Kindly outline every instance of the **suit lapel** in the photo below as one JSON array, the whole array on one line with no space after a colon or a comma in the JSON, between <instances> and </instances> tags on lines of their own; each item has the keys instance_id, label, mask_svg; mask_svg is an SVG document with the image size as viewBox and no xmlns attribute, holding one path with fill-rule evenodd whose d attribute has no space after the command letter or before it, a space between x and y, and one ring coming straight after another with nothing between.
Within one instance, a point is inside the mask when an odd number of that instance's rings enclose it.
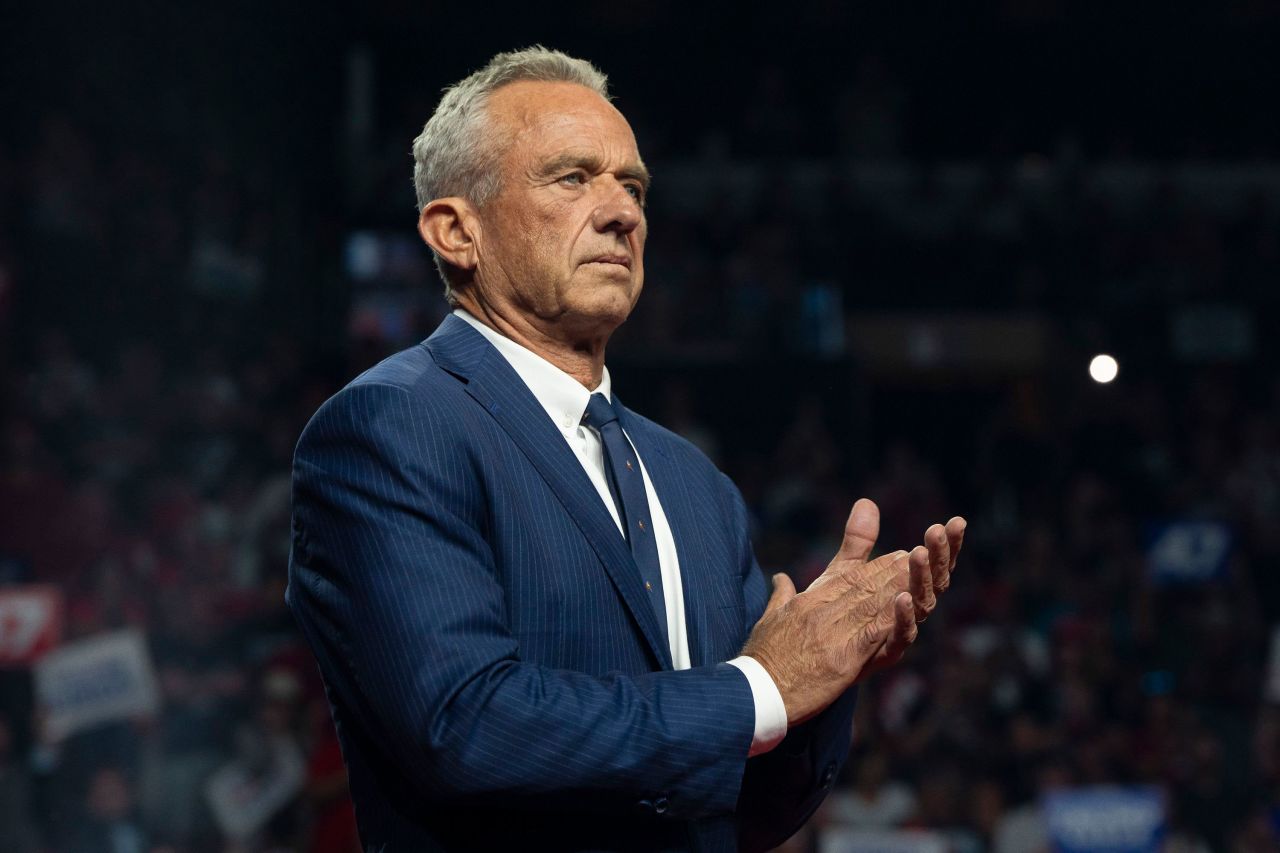
<instances>
[{"instance_id":1,"label":"suit lapel","mask_svg":"<svg viewBox=\"0 0 1280 853\"><path fill-rule=\"evenodd\" d=\"M622 536L576 456L529 389L502 356L477 332L461 319L450 315L425 344L443 368L465 380L467 392L489 411L547 483L598 556L662 668L672 669L671 655L642 585L641 575Z\"/></svg>"},{"instance_id":2,"label":"suit lapel","mask_svg":"<svg viewBox=\"0 0 1280 853\"><path fill-rule=\"evenodd\" d=\"M707 606L714 596L703 586L709 581L710 573L697 569L707 562L697 513L684 476L665 453L647 425L622 405L615 395L614 402L624 429L635 445L657 493L673 535L679 561L691 665L696 667L711 662L711 627Z\"/></svg>"}]
</instances>

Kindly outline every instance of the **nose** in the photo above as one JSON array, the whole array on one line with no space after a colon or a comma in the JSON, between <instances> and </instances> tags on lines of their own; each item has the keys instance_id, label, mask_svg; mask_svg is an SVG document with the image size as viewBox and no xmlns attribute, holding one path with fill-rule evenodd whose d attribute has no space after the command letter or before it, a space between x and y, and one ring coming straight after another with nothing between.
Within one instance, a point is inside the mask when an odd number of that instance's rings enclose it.
<instances>
[{"instance_id":1,"label":"nose","mask_svg":"<svg viewBox=\"0 0 1280 853\"><path fill-rule=\"evenodd\" d=\"M612 178L607 178L603 195L593 212L592 219L593 227L599 232L611 231L624 236L637 228L643 220L644 214L637 199L631 195L626 186Z\"/></svg>"}]
</instances>

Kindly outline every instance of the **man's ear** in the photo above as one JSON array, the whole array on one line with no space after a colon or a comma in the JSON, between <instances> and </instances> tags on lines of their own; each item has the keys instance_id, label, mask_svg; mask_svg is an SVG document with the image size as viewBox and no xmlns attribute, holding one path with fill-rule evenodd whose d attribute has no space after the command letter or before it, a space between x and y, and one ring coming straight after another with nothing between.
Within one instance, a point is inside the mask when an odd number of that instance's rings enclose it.
<instances>
[{"instance_id":1,"label":"man's ear","mask_svg":"<svg viewBox=\"0 0 1280 853\"><path fill-rule=\"evenodd\" d=\"M469 271L475 270L478 262L477 239L479 227L474 208L467 200L459 197L447 197L433 200L421 210L418 227L421 237L433 250L452 266Z\"/></svg>"}]
</instances>

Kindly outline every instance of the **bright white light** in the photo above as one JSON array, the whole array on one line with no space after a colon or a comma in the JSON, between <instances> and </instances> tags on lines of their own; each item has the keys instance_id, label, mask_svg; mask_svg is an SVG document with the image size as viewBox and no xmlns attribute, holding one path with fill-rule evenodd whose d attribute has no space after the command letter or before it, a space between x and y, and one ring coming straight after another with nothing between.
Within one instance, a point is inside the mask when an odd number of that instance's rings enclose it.
<instances>
[{"instance_id":1,"label":"bright white light","mask_svg":"<svg viewBox=\"0 0 1280 853\"><path fill-rule=\"evenodd\" d=\"M1114 357L1106 354L1099 354L1092 359L1089 365L1089 374L1094 381L1103 384L1112 382L1118 375L1118 363Z\"/></svg>"}]
</instances>

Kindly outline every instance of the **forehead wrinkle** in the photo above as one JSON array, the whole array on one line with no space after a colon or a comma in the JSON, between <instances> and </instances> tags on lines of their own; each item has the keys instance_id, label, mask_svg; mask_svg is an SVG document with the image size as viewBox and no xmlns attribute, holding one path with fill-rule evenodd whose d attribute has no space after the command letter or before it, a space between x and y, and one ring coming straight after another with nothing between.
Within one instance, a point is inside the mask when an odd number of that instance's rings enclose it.
<instances>
[{"instance_id":1,"label":"forehead wrinkle","mask_svg":"<svg viewBox=\"0 0 1280 853\"><path fill-rule=\"evenodd\" d=\"M555 97L550 104L535 105L517 95L522 87L540 88L544 86L577 85L531 81L517 81L497 89L491 97L491 114L503 113L501 121L508 133L503 148L508 151L518 148L526 139L567 126L580 126L583 132L579 136L587 138L587 147L575 147L555 155L542 164L529 164L536 174L546 174L571 165L580 165L592 171L602 171L606 159L598 149L601 143L591 137L607 137L616 130L624 129L631 148L635 150L634 135L624 116L609 101L600 99L605 111L584 110L572 98ZM650 173L636 150L634 159L615 171L620 178L637 180L647 190L651 181ZM619 128L608 127L613 119L621 123ZM492 109L493 100L498 101L498 109Z\"/></svg>"},{"instance_id":2,"label":"forehead wrinkle","mask_svg":"<svg viewBox=\"0 0 1280 853\"><path fill-rule=\"evenodd\" d=\"M540 168L540 173L551 174L570 167L581 167L594 172L604 172L604 159L597 151L584 149L579 151L572 149L550 157ZM639 180L647 185L649 181L649 173L643 162L637 159L614 170L620 177Z\"/></svg>"},{"instance_id":3,"label":"forehead wrinkle","mask_svg":"<svg viewBox=\"0 0 1280 853\"><path fill-rule=\"evenodd\" d=\"M550 156L541 166L540 171L545 174L551 174L570 167L581 167L593 172L601 170L603 161L599 154L594 151L572 149Z\"/></svg>"}]
</instances>

